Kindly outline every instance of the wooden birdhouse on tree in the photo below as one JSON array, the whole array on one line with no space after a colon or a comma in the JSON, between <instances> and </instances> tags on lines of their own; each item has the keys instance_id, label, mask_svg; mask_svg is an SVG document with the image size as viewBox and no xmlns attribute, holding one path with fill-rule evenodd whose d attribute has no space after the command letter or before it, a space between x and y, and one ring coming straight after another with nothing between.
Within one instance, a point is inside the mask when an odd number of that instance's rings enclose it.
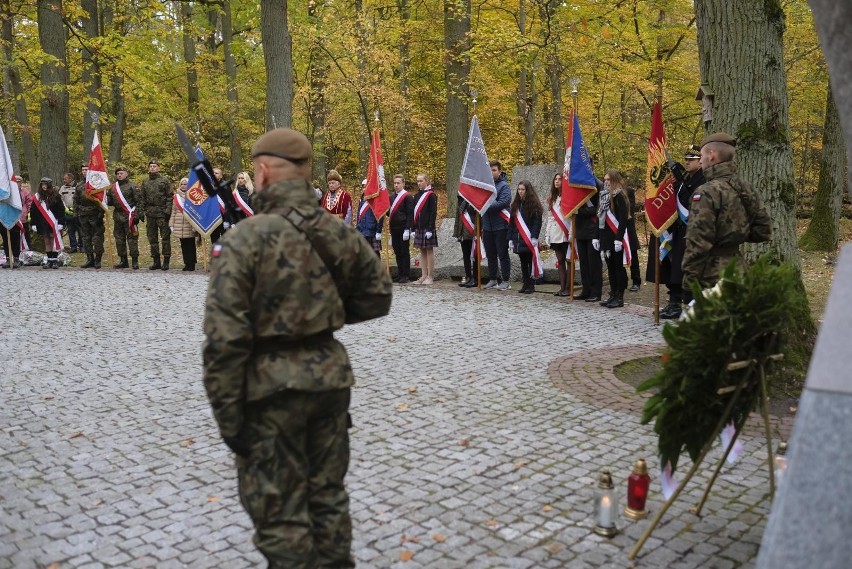
<instances>
[{"instance_id":1,"label":"wooden birdhouse on tree","mask_svg":"<svg viewBox=\"0 0 852 569\"><path fill-rule=\"evenodd\" d=\"M713 117L713 108L714 94L708 84L701 84L696 96L696 100L701 101L702 105L702 116L705 128L707 128Z\"/></svg>"}]
</instances>

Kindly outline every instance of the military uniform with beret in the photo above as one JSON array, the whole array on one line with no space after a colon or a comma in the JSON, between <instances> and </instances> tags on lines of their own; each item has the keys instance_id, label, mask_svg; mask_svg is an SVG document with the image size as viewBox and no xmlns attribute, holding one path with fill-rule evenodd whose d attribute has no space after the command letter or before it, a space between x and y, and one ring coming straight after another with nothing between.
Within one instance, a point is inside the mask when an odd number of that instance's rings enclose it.
<instances>
[{"instance_id":1,"label":"military uniform with beret","mask_svg":"<svg viewBox=\"0 0 852 569\"><path fill-rule=\"evenodd\" d=\"M685 285L696 281L703 288L711 287L718 281L720 273L732 259L737 259L742 266L746 264L738 249L744 242L765 242L771 238L771 220L760 198L750 185L739 177L736 163L730 159L703 168L703 174L707 181L692 193L685 251L682 266ZM727 133L714 133L703 140L702 146L714 142L735 146L736 140Z\"/></svg>"},{"instance_id":2,"label":"military uniform with beret","mask_svg":"<svg viewBox=\"0 0 852 569\"><path fill-rule=\"evenodd\" d=\"M141 183L141 198L142 211L147 221L147 234L153 263L150 269L168 269L171 254L170 231L168 223L173 205L173 194L171 182L165 177L157 173L149 173L149 177ZM163 263L160 262L160 248L158 240L158 233L162 246ZM160 164L155 160L150 160L148 166Z\"/></svg>"},{"instance_id":3,"label":"military uniform with beret","mask_svg":"<svg viewBox=\"0 0 852 569\"><path fill-rule=\"evenodd\" d=\"M90 196L86 189L85 174L82 179L77 185L74 198L75 210L79 219L84 249L87 256L87 262L80 268L100 268L104 249L105 226L104 215L104 210L97 199Z\"/></svg>"},{"instance_id":4,"label":"military uniform with beret","mask_svg":"<svg viewBox=\"0 0 852 569\"><path fill-rule=\"evenodd\" d=\"M139 239L138 230L134 233L131 229L129 223L129 217L120 204L116 196L115 186L108 189L108 202L114 207L113 216L113 233L120 262L114 268L127 268L131 265L133 269L139 269L138 260L139 253L138 244ZM137 207L136 216L143 215L139 209L142 199L141 192L129 178L125 177L125 179L116 181L126 202L131 209ZM119 164L114 171L116 175L120 172L129 172L125 166ZM128 248L130 257L132 263L128 263Z\"/></svg>"},{"instance_id":5,"label":"military uniform with beret","mask_svg":"<svg viewBox=\"0 0 852 569\"><path fill-rule=\"evenodd\" d=\"M345 348L332 334L344 325L387 315L391 300L391 281L371 247L354 228L319 208L310 181L312 150L305 135L290 129L276 129L261 136L252 148L252 157L274 156L291 162L298 173L258 189L253 198L254 216L246 219L227 232L213 248L204 322L204 383L221 435L236 455L240 498L255 527L254 542L273 568L355 567L351 552L351 525L348 496L343 482L349 462L348 409L354 377Z\"/></svg>"}]
</instances>

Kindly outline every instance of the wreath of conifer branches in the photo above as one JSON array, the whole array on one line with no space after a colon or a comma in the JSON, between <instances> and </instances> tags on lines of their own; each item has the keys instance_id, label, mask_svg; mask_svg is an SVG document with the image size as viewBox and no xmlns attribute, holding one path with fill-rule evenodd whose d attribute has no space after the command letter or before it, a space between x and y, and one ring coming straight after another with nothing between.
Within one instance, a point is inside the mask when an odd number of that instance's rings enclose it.
<instances>
[{"instance_id":1,"label":"wreath of conifer branches","mask_svg":"<svg viewBox=\"0 0 852 569\"><path fill-rule=\"evenodd\" d=\"M736 387L748 373L748 379L729 417L738 425L760 402L760 376L752 366L733 371L728 370L729 363L753 359L762 362L770 355L784 352L790 341L811 323L808 305L796 268L788 264L773 265L765 255L746 271L739 270L734 260L726 268L719 283L713 288L702 291L696 285L693 291L696 303L687 310L685 320L664 326L663 335L668 347L662 358L664 367L656 375L639 385L638 391L657 391L644 405L641 423L646 424L655 419L654 430L659 436L658 446L663 466L669 461L673 472L684 449L693 461L697 460L721 419L734 391L718 395L720 389ZM778 377L780 366L768 366L766 378L768 384Z\"/></svg>"}]
</instances>

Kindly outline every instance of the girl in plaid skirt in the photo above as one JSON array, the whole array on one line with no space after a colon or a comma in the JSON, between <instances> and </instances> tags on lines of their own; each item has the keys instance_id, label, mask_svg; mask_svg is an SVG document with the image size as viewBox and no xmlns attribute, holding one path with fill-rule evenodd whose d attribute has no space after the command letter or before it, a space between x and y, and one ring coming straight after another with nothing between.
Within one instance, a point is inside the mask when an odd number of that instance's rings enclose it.
<instances>
[{"instance_id":1,"label":"girl in plaid skirt","mask_svg":"<svg viewBox=\"0 0 852 569\"><path fill-rule=\"evenodd\" d=\"M422 276L414 284L432 285L433 281L434 264L435 260L434 253L434 248L438 246L436 231L437 198L430 185L431 179L427 174L422 173L417 175L416 179L419 190L414 197L414 205L413 226L415 230L414 241L414 247L421 249L422 267Z\"/></svg>"}]
</instances>

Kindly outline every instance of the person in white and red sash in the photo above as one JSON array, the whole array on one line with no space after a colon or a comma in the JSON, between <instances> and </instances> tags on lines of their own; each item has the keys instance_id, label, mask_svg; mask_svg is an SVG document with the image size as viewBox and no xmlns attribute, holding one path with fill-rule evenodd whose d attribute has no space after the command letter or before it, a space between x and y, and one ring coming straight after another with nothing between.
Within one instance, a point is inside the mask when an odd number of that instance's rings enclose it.
<instances>
[{"instance_id":1,"label":"person in white and red sash","mask_svg":"<svg viewBox=\"0 0 852 569\"><path fill-rule=\"evenodd\" d=\"M625 241L625 235L630 215L630 208L623 178L617 170L613 169L607 172L604 178L604 188L600 193L600 200L597 213L598 221L598 238L593 241L593 246L596 251L603 251L606 259L610 288L610 297L599 304L608 308L624 307L623 296L627 286L627 274L624 262L624 248L629 246ZM607 220L610 215L615 218Z\"/></svg>"},{"instance_id":2,"label":"person in white and red sash","mask_svg":"<svg viewBox=\"0 0 852 569\"><path fill-rule=\"evenodd\" d=\"M328 191L323 198L321 205L326 211L340 218L348 224L352 224L353 211L352 210L352 199L350 195L342 186L343 181L341 175L335 170L329 170L327 175Z\"/></svg>"},{"instance_id":3,"label":"person in white and red sash","mask_svg":"<svg viewBox=\"0 0 852 569\"><path fill-rule=\"evenodd\" d=\"M384 219L377 220L368 201L363 195L367 185L367 181L365 178L362 183L362 191L358 211L358 216L356 224L356 230L363 235L368 242L379 257L381 257L382 233Z\"/></svg>"},{"instance_id":4,"label":"person in white and red sash","mask_svg":"<svg viewBox=\"0 0 852 569\"><path fill-rule=\"evenodd\" d=\"M415 232L413 246L421 250L422 268L422 276L413 284L431 285L434 281L433 275L435 258L433 249L438 246L436 227L437 207L437 197L432 189L430 184L431 180L427 174L422 173L417 175L416 179L419 190L414 197L414 210L412 226Z\"/></svg>"},{"instance_id":5,"label":"person in white and red sash","mask_svg":"<svg viewBox=\"0 0 852 569\"><path fill-rule=\"evenodd\" d=\"M490 165L496 189L496 198L482 216L482 238L488 263L489 281L482 288L496 288L500 290L506 290L510 288L509 281L511 270L508 245L509 209L511 202L511 190L508 183L506 173L502 171L502 167L500 161L492 160ZM498 259L501 280L498 284Z\"/></svg>"},{"instance_id":6,"label":"person in white and red sash","mask_svg":"<svg viewBox=\"0 0 852 569\"><path fill-rule=\"evenodd\" d=\"M562 172L557 172L553 179L547 201L547 212L543 213L547 218L545 238L549 248L554 251L556 258L556 264L560 279L560 290L556 292L554 296L564 297L572 294L568 284L568 273L567 254L570 243L569 235L571 220L563 217L561 210L561 198Z\"/></svg>"},{"instance_id":7,"label":"person in white and red sash","mask_svg":"<svg viewBox=\"0 0 852 569\"><path fill-rule=\"evenodd\" d=\"M478 280L479 259L474 258L475 223L476 209L460 195L457 195L457 213L454 226L453 235L461 245L465 276L458 285L462 287L471 288L477 286Z\"/></svg>"},{"instance_id":8,"label":"person in white and red sash","mask_svg":"<svg viewBox=\"0 0 852 569\"><path fill-rule=\"evenodd\" d=\"M543 217L543 210L542 205L530 181L524 180L518 183L516 194L511 206L510 221L508 229L509 245L519 257L523 283L519 293L528 294L535 292L534 279L541 276L541 261L538 249L540 232L542 227Z\"/></svg>"},{"instance_id":9,"label":"person in white and red sash","mask_svg":"<svg viewBox=\"0 0 852 569\"><path fill-rule=\"evenodd\" d=\"M391 242L395 255L398 273L392 280L401 284L410 283L410 266L411 262L410 255L410 238L412 231L414 200L406 190L404 176L400 174L395 174L393 180L394 193L388 213Z\"/></svg>"},{"instance_id":10,"label":"person in white and red sash","mask_svg":"<svg viewBox=\"0 0 852 569\"><path fill-rule=\"evenodd\" d=\"M26 225L33 200L28 188L23 182L21 176L16 176L16 181L18 185L22 207L22 211L17 223L7 232L4 230L0 231L2 234L3 246L6 257L6 260L0 267L5 268L10 268L13 262L15 267L23 266L20 260L20 252L29 248L26 244Z\"/></svg>"},{"instance_id":11,"label":"person in white and red sash","mask_svg":"<svg viewBox=\"0 0 852 569\"><path fill-rule=\"evenodd\" d=\"M118 191L114 184L108 191L107 203L114 208L113 217L113 234L120 262L113 267L116 269L124 269L132 267L135 271L139 269L138 259L139 255L138 240L139 242L138 226L141 216L140 205L142 200L141 191L128 177L128 169L122 165L117 165L114 171ZM131 211L134 223L131 227ZM129 249L130 262L128 262L128 251Z\"/></svg>"},{"instance_id":12,"label":"person in white and red sash","mask_svg":"<svg viewBox=\"0 0 852 569\"><path fill-rule=\"evenodd\" d=\"M33 197L33 206L31 210L31 216L32 230L43 237L48 261L46 268L59 268L58 255L62 247L61 232L63 226L60 220L64 219L64 204L58 191L50 178L41 178L39 190Z\"/></svg>"},{"instance_id":13,"label":"person in white and red sash","mask_svg":"<svg viewBox=\"0 0 852 569\"><path fill-rule=\"evenodd\" d=\"M238 210L234 212L237 217L233 220L236 223L251 215L243 207L251 209L250 202L251 195L254 193L254 185L248 172L244 171L238 174L236 178L236 184L235 191L237 195L243 203L237 202Z\"/></svg>"},{"instance_id":14,"label":"person in white and red sash","mask_svg":"<svg viewBox=\"0 0 852 569\"><path fill-rule=\"evenodd\" d=\"M171 233L179 239L184 266L182 271L195 271L197 260L196 232L194 228L182 211L177 207L173 207L169 222L169 226ZM178 195L185 199L188 178L182 178L176 191Z\"/></svg>"}]
</instances>

